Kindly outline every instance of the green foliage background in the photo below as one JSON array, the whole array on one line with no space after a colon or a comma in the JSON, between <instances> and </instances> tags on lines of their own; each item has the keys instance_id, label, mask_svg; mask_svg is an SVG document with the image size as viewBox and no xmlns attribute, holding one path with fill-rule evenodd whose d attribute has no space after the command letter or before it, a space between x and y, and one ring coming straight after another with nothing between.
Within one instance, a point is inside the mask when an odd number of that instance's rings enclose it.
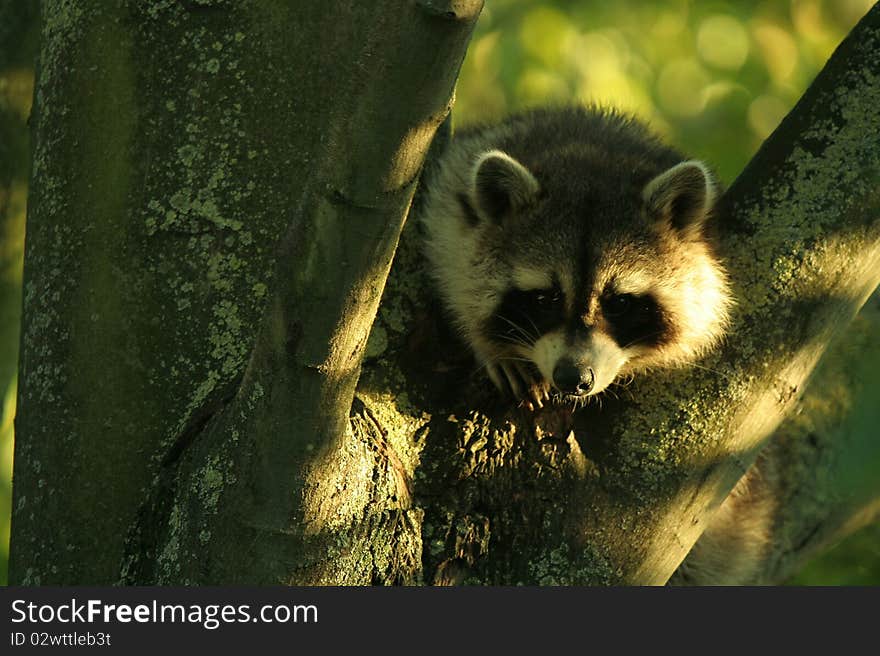
<instances>
[{"instance_id":1,"label":"green foliage background","mask_svg":"<svg viewBox=\"0 0 880 656\"><path fill-rule=\"evenodd\" d=\"M33 71L38 41L38 4L29 0L0 0L0 583L6 583L10 509L17 359L21 305L22 268L29 155L29 140L26 122L30 111L33 88Z\"/></svg>"},{"instance_id":2,"label":"green foliage background","mask_svg":"<svg viewBox=\"0 0 880 656\"><path fill-rule=\"evenodd\" d=\"M518 109L538 104L578 102L611 105L631 112L648 121L672 143L712 163L723 180L729 184L797 100L849 30L874 2L870 0L748 0L736 2L669 0L661 1L617 0L613 2L502 0L488 0L460 77L455 112L462 122L491 120Z\"/></svg>"},{"instance_id":3,"label":"green foliage background","mask_svg":"<svg viewBox=\"0 0 880 656\"><path fill-rule=\"evenodd\" d=\"M458 82L455 123L487 122L524 107L550 103L596 103L622 108L646 120L670 142L689 153L711 163L724 183L730 183L800 96L841 40L872 4L873 0L747 0L738 2L670 0L556 1L488 0ZM36 41L37 3L26 0L0 0L0 402L0 582L5 582L9 527L15 385L28 154L28 139L25 121L30 109ZM808 566L793 582L804 584L880 584L880 525L873 525L855 535Z\"/></svg>"}]
</instances>

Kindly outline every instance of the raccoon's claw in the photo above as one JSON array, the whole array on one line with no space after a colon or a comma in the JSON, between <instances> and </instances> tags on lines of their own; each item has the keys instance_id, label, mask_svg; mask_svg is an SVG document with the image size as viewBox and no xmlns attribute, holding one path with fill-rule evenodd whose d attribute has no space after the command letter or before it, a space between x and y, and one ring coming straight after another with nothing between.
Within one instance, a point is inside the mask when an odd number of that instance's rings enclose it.
<instances>
[{"instance_id":1,"label":"raccoon's claw","mask_svg":"<svg viewBox=\"0 0 880 656\"><path fill-rule=\"evenodd\" d=\"M531 401L530 405L532 405L531 410L544 407L544 403L550 401L549 386L545 381L538 381L533 383L529 390L529 393Z\"/></svg>"},{"instance_id":2,"label":"raccoon's claw","mask_svg":"<svg viewBox=\"0 0 880 656\"><path fill-rule=\"evenodd\" d=\"M510 393L524 404L528 409L533 411L537 408L543 408L544 402L549 401L549 386L534 375L530 368L518 362L506 363L488 366L489 378L502 393Z\"/></svg>"},{"instance_id":3,"label":"raccoon's claw","mask_svg":"<svg viewBox=\"0 0 880 656\"><path fill-rule=\"evenodd\" d=\"M544 408L544 402L549 402L549 386L543 381L533 379L528 389L528 396L524 401L524 405L531 411Z\"/></svg>"}]
</instances>

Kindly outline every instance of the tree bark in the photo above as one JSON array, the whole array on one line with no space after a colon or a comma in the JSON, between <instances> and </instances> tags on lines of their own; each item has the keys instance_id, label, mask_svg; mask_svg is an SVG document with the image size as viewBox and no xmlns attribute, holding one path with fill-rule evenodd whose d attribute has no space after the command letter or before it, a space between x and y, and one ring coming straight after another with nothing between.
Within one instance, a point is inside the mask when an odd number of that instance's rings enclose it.
<instances>
[{"instance_id":1,"label":"tree bark","mask_svg":"<svg viewBox=\"0 0 880 656\"><path fill-rule=\"evenodd\" d=\"M880 280L880 149L875 138L880 120L880 7L872 10L844 43L806 95L724 197L720 210L721 242L740 300L730 337L720 351L690 370L642 377L615 397L575 413L556 407L533 414L499 400L444 323L422 267L416 224L405 228L387 286L386 275L426 146L448 110L451 90L480 2L310 3L294 11L259 3L235 7L219 2L109 4L85 8L46 2L34 131L36 145L29 215L10 579L18 583L398 583L655 584L667 581L708 525L712 526L683 581L773 580L796 560L768 539L815 471L806 465L785 478L777 470L796 441L780 439L751 474L763 484L718 508L799 397L811 370L833 335L848 323ZM715 563L726 516L754 518L756 541L734 573ZM783 545L817 517L794 508Z\"/></svg>"},{"instance_id":2,"label":"tree bark","mask_svg":"<svg viewBox=\"0 0 880 656\"><path fill-rule=\"evenodd\" d=\"M162 581L276 581L285 578L286 555L271 551L287 532L303 481L299 469L342 438L341 423L351 404L360 356L420 167L434 131L447 115L455 80L481 1L236 3L189 2L44 3L41 57L33 127L35 139L24 288L25 312L16 453L11 581L24 584L117 582L122 564ZM240 549L266 530L272 536L254 547L270 555L250 560ZM163 493L173 483L180 500ZM207 421L224 405L223 420Z\"/></svg>"}]
</instances>

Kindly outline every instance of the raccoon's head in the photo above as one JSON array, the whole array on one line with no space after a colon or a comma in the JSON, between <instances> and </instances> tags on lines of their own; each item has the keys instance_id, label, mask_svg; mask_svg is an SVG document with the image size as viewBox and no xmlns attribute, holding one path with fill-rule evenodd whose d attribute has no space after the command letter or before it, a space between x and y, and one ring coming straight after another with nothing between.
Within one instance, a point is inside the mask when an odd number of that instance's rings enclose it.
<instances>
[{"instance_id":1,"label":"raccoon's head","mask_svg":"<svg viewBox=\"0 0 880 656\"><path fill-rule=\"evenodd\" d=\"M726 276L703 231L717 193L715 183L705 164L692 160L673 165L636 159L609 163L589 153L554 154L552 162L533 157L527 165L504 152L492 149L478 156L472 170L469 203L472 226L480 232L485 256L492 262L492 276L503 277L503 284L486 296L491 299L481 324L483 336L491 346L493 360L529 363L536 384L554 390L557 397L572 401L600 393L620 375L656 366L673 366L693 360L721 339L727 320L730 295Z\"/></svg>"}]
</instances>

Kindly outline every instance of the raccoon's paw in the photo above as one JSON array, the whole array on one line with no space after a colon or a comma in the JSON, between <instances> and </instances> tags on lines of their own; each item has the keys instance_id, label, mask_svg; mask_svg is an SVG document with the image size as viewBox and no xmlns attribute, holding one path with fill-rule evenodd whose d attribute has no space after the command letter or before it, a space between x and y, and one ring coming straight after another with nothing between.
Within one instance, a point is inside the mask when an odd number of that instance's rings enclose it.
<instances>
[{"instance_id":1,"label":"raccoon's paw","mask_svg":"<svg viewBox=\"0 0 880 656\"><path fill-rule=\"evenodd\" d=\"M495 386L504 394L510 394L531 411L543 407L544 402L549 401L549 385L533 372L529 366L519 362L513 361L487 365L487 370L490 378Z\"/></svg>"},{"instance_id":2,"label":"raccoon's paw","mask_svg":"<svg viewBox=\"0 0 880 656\"><path fill-rule=\"evenodd\" d=\"M545 402L550 403L550 385L545 381L541 380L537 380L529 386L527 398L521 403L531 411L543 408Z\"/></svg>"}]
</instances>

